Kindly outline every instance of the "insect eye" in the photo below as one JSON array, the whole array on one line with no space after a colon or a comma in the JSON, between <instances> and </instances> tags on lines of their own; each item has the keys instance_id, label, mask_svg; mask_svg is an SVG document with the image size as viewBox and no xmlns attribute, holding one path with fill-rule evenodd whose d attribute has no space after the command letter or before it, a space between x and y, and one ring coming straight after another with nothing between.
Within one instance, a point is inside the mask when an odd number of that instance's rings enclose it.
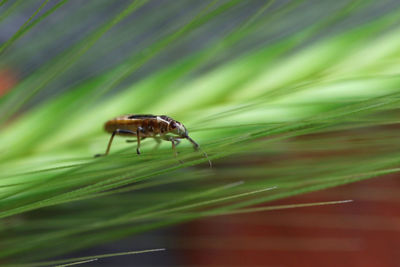
<instances>
[{"instance_id":1,"label":"insect eye","mask_svg":"<svg viewBox=\"0 0 400 267\"><path fill-rule=\"evenodd\" d=\"M175 122L171 122L170 126L171 126L172 129L175 129L177 126Z\"/></svg>"}]
</instances>

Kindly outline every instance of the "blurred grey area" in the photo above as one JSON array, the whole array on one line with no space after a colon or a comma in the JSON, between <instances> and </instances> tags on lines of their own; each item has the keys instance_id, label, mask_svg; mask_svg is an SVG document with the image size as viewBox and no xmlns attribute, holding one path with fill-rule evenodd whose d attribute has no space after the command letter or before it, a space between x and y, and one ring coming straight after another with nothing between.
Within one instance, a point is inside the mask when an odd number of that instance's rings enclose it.
<instances>
[{"instance_id":1,"label":"blurred grey area","mask_svg":"<svg viewBox=\"0 0 400 267\"><path fill-rule=\"evenodd\" d=\"M166 38L188 23L214 1L180 0L152 0L115 26L103 36L69 68L47 84L45 90L36 96L28 105L40 103L44 99L72 89L76 85L91 78L111 71L121 64L127 64L127 59L135 55L144 55L151 52L148 48L156 42ZM0 68L13 69L21 80L33 75L65 52L81 42L105 23L113 19L133 1L119 0L70 0L26 33L1 56ZM354 1L348 0L326 1L315 0L303 1L284 1L272 1L270 6L260 15L259 20L265 20L264 24L254 29L246 38L224 49L217 56L210 59L201 67L188 74L188 79L201 73L211 71L219 66L237 58L251 50L266 46L288 36L296 34L302 29L309 28L353 2L367 3L364 8L349 16L340 19L303 44L304 46L325 37L367 22L400 5L397 0L375 1ZM114 89L119 90L170 65L216 44L235 29L242 26L247 19L255 14L269 2L260 0L244 1L195 29L183 38L173 42ZM66 258L166 247L166 251L104 259L89 264L89 266L180 266L180 251L173 251L174 234L180 226L168 229L155 231L108 244L99 244L97 247L59 257ZM34 0L10 0L0 7L0 42L3 44L17 32L44 1ZM36 16L42 15L61 1L50 1ZM218 1L217 6L223 5L232 1ZM209 12L218 7L213 7Z\"/></svg>"}]
</instances>

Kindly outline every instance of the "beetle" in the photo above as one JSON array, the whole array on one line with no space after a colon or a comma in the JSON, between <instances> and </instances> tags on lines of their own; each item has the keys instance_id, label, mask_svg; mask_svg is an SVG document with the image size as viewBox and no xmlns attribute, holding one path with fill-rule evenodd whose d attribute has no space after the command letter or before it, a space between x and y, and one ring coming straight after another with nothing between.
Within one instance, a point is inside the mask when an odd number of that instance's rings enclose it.
<instances>
[{"instance_id":1,"label":"beetle","mask_svg":"<svg viewBox=\"0 0 400 267\"><path fill-rule=\"evenodd\" d=\"M136 137L137 143L137 155L141 154L140 149L141 140L148 138L153 138L157 143L157 148L160 144L161 140L170 141L172 145L172 149L176 158L177 156L176 146L180 143L181 139L187 139L193 146L196 151L200 149L199 145L189 136L186 127L181 123L165 115L137 114L128 114L111 119L104 124L104 128L106 132L111 133L111 136L104 154L96 154L95 157L104 156L108 155L113 140L116 135L128 137ZM207 155L203 150L202 152L204 156L207 159L211 168L212 164ZM135 140L127 140L127 142L135 142Z\"/></svg>"}]
</instances>

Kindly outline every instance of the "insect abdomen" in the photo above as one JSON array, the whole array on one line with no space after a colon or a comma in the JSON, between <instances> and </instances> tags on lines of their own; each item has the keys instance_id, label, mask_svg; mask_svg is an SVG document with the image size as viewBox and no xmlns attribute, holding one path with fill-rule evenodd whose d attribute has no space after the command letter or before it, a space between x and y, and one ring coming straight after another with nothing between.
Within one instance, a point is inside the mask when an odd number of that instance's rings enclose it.
<instances>
[{"instance_id":1,"label":"insect abdomen","mask_svg":"<svg viewBox=\"0 0 400 267\"><path fill-rule=\"evenodd\" d=\"M138 126L140 126L138 122L139 121L120 118L117 118L110 120L105 123L104 127L107 132L112 133L116 130L118 129L121 130L126 130L136 133ZM121 134L124 135L133 135L131 134Z\"/></svg>"},{"instance_id":2,"label":"insect abdomen","mask_svg":"<svg viewBox=\"0 0 400 267\"><path fill-rule=\"evenodd\" d=\"M112 133L118 129L121 130L126 130L132 132L133 134L122 133L118 133L118 135L123 135L128 136L135 135L139 127L142 136L153 136L162 133L166 131L166 126L161 123L157 120L157 116L147 115L126 115L110 120L105 123L104 127L107 132Z\"/></svg>"}]
</instances>

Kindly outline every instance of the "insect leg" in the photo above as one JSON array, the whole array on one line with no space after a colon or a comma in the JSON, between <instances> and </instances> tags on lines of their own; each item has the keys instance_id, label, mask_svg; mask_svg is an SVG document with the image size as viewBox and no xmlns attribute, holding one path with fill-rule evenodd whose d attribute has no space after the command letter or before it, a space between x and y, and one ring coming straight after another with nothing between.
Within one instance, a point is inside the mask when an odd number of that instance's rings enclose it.
<instances>
[{"instance_id":1,"label":"insect leg","mask_svg":"<svg viewBox=\"0 0 400 267\"><path fill-rule=\"evenodd\" d=\"M177 158L177 153L176 149L175 140L173 139L171 139L172 149L175 157Z\"/></svg>"},{"instance_id":2,"label":"insect leg","mask_svg":"<svg viewBox=\"0 0 400 267\"><path fill-rule=\"evenodd\" d=\"M96 154L95 157L105 156L108 155L111 145L115 135L117 134L124 133L130 134L134 134L134 132L127 130L116 129L112 134L109 141L106 151L104 154Z\"/></svg>"},{"instance_id":3,"label":"insect leg","mask_svg":"<svg viewBox=\"0 0 400 267\"><path fill-rule=\"evenodd\" d=\"M142 127L138 127L136 132L137 138L137 153L139 156L140 152L140 141L141 137L140 136L140 132L144 130L143 129Z\"/></svg>"},{"instance_id":4,"label":"insect leg","mask_svg":"<svg viewBox=\"0 0 400 267\"><path fill-rule=\"evenodd\" d=\"M178 143L179 145L179 143L178 139L176 139L172 137L162 136L161 138L164 140L169 141L171 142L172 148L174 155L175 158L179 157L178 156L178 154L176 148L176 143ZM182 163L184 162L178 159L179 162Z\"/></svg>"},{"instance_id":5,"label":"insect leg","mask_svg":"<svg viewBox=\"0 0 400 267\"><path fill-rule=\"evenodd\" d=\"M161 139L159 138L154 138L154 139L156 142L156 144L154 148L152 149L154 150L158 149L161 143Z\"/></svg>"},{"instance_id":6,"label":"insect leg","mask_svg":"<svg viewBox=\"0 0 400 267\"><path fill-rule=\"evenodd\" d=\"M170 139L172 146L172 148L174 155L175 158L178 159L178 161L182 164L183 164L183 161L179 160L178 157L178 154L176 149L176 145L180 143L181 142L176 139L172 138Z\"/></svg>"},{"instance_id":7,"label":"insect leg","mask_svg":"<svg viewBox=\"0 0 400 267\"><path fill-rule=\"evenodd\" d=\"M181 142L181 140L176 138L175 141L175 145L178 146Z\"/></svg>"}]
</instances>

